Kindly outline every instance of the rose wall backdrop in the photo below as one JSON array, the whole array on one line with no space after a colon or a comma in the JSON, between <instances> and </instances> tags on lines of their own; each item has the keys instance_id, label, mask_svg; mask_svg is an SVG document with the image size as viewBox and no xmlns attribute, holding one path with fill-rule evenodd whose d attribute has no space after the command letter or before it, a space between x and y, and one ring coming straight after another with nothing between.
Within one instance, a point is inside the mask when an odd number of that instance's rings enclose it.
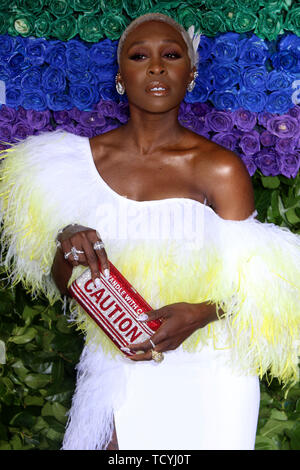
<instances>
[{"instance_id":1,"label":"rose wall backdrop","mask_svg":"<svg viewBox=\"0 0 300 470\"><path fill-rule=\"evenodd\" d=\"M300 0L197 0L193 1L133 0L0 0L0 149L4 149L11 143L24 139L29 135L62 128L72 133L91 137L115 128L128 120L127 94L120 97L115 90L114 78L118 70L116 56L118 40L124 28L134 18L150 11L157 11L170 15L186 28L193 24L202 35L199 47L200 56L199 75L193 92L187 94L180 110L180 122L194 131L237 153L244 162L253 181L259 219L287 227L300 234ZM59 449L75 382L74 368L84 340L68 323L59 304L51 307L42 299L31 300L21 286L9 288L2 273L0 296L0 449ZM256 449L300 449L300 388L298 383L285 393L276 381L269 383L267 376L261 383L262 395Z\"/></svg>"}]
</instances>

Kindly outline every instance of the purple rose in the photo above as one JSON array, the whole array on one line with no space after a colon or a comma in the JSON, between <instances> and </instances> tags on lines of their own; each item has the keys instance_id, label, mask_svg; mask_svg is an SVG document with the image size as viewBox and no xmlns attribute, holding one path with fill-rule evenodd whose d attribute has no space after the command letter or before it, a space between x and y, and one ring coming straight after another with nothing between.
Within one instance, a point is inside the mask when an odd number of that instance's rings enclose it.
<instances>
[{"instance_id":1,"label":"purple rose","mask_svg":"<svg viewBox=\"0 0 300 470\"><path fill-rule=\"evenodd\" d=\"M82 112L80 115L80 124L85 127L101 127L105 125L105 118L97 113L97 111L92 111L88 112Z\"/></svg>"},{"instance_id":2,"label":"purple rose","mask_svg":"<svg viewBox=\"0 0 300 470\"><path fill-rule=\"evenodd\" d=\"M249 131L253 129L256 124L257 117L256 113L241 108L233 112L233 121L237 128L243 131Z\"/></svg>"},{"instance_id":3,"label":"purple rose","mask_svg":"<svg viewBox=\"0 0 300 470\"><path fill-rule=\"evenodd\" d=\"M2 105L1 109L0 110L0 123L4 122L8 122L12 124L13 122L16 118L16 114L17 114L16 110L5 105Z\"/></svg>"},{"instance_id":4,"label":"purple rose","mask_svg":"<svg viewBox=\"0 0 300 470\"><path fill-rule=\"evenodd\" d=\"M276 136L268 131L264 130L260 135L260 141L262 145L262 146L267 147L274 146L276 142Z\"/></svg>"},{"instance_id":5,"label":"purple rose","mask_svg":"<svg viewBox=\"0 0 300 470\"><path fill-rule=\"evenodd\" d=\"M128 121L129 115L129 108L128 103L120 103L117 107L117 112L116 117L121 123L125 123Z\"/></svg>"},{"instance_id":6,"label":"purple rose","mask_svg":"<svg viewBox=\"0 0 300 470\"><path fill-rule=\"evenodd\" d=\"M263 125L261 126L266 127L267 125L268 120L272 118L273 116L273 114L269 112L263 111L261 112L259 112L257 116L258 124Z\"/></svg>"},{"instance_id":7,"label":"purple rose","mask_svg":"<svg viewBox=\"0 0 300 470\"><path fill-rule=\"evenodd\" d=\"M293 108L289 109L288 113L286 113L298 120L299 123L300 121L300 106L296 106L298 105L294 106Z\"/></svg>"},{"instance_id":8,"label":"purple rose","mask_svg":"<svg viewBox=\"0 0 300 470\"><path fill-rule=\"evenodd\" d=\"M281 116L274 116L267 121L266 126L267 130L273 134L281 138L289 138L299 134L299 124L297 120L291 116L286 114Z\"/></svg>"},{"instance_id":9,"label":"purple rose","mask_svg":"<svg viewBox=\"0 0 300 470\"><path fill-rule=\"evenodd\" d=\"M67 125L71 123L72 123L72 121L69 115L68 111L64 110L60 110L62 111L54 111L53 113L53 117L56 123L59 124L63 124Z\"/></svg>"},{"instance_id":10,"label":"purple rose","mask_svg":"<svg viewBox=\"0 0 300 470\"><path fill-rule=\"evenodd\" d=\"M75 135L91 138L94 136L93 130L91 127L87 127L83 126L80 124L78 124L75 128Z\"/></svg>"},{"instance_id":11,"label":"purple rose","mask_svg":"<svg viewBox=\"0 0 300 470\"><path fill-rule=\"evenodd\" d=\"M254 157L250 155L240 155L241 158L246 167L249 174L252 177L256 171L257 168Z\"/></svg>"},{"instance_id":12,"label":"purple rose","mask_svg":"<svg viewBox=\"0 0 300 470\"><path fill-rule=\"evenodd\" d=\"M225 133L221 132L214 135L211 140L225 148L231 151L234 151L236 147L237 139L236 135L232 133Z\"/></svg>"},{"instance_id":13,"label":"purple rose","mask_svg":"<svg viewBox=\"0 0 300 470\"><path fill-rule=\"evenodd\" d=\"M0 122L0 141L3 145L4 144L11 142L12 138L12 125L8 122Z\"/></svg>"},{"instance_id":14,"label":"purple rose","mask_svg":"<svg viewBox=\"0 0 300 470\"><path fill-rule=\"evenodd\" d=\"M50 114L49 110L42 111L38 111L34 110L30 109L32 110L27 110L26 114L27 116L27 122L29 126L33 129L38 130L40 130L44 128L49 124L50 120Z\"/></svg>"},{"instance_id":15,"label":"purple rose","mask_svg":"<svg viewBox=\"0 0 300 470\"><path fill-rule=\"evenodd\" d=\"M299 155L298 155L294 153L289 153L291 154L287 154L280 156L279 163L279 169L282 174L288 178L294 178L296 177L300 167L300 160Z\"/></svg>"},{"instance_id":16,"label":"purple rose","mask_svg":"<svg viewBox=\"0 0 300 470\"><path fill-rule=\"evenodd\" d=\"M257 166L262 172L265 176L275 176L279 174L280 172L278 162L279 158L276 152L273 148L268 148L262 150L256 154L255 158L255 162Z\"/></svg>"},{"instance_id":17,"label":"purple rose","mask_svg":"<svg viewBox=\"0 0 300 470\"><path fill-rule=\"evenodd\" d=\"M241 149L245 155L252 155L256 153L260 150L260 143L259 134L257 131L253 130L253 131L245 133L244 134L241 139L239 143L239 145Z\"/></svg>"},{"instance_id":18,"label":"purple rose","mask_svg":"<svg viewBox=\"0 0 300 470\"><path fill-rule=\"evenodd\" d=\"M118 114L117 110L118 106L115 102L111 100L106 100L102 99L98 102L97 107L97 108L99 116L112 117L114 118Z\"/></svg>"},{"instance_id":19,"label":"purple rose","mask_svg":"<svg viewBox=\"0 0 300 470\"><path fill-rule=\"evenodd\" d=\"M192 106L192 110L194 114L200 116L204 116L213 109L212 106L207 103L194 103Z\"/></svg>"},{"instance_id":20,"label":"purple rose","mask_svg":"<svg viewBox=\"0 0 300 470\"><path fill-rule=\"evenodd\" d=\"M213 110L206 115L205 118L206 127L213 131L218 132L230 132L233 126L233 122L232 120L231 113L228 113L224 111L221 111Z\"/></svg>"},{"instance_id":21,"label":"purple rose","mask_svg":"<svg viewBox=\"0 0 300 470\"><path fill-rule=\"evenodd\" d=\"M15 124L14 124L12 128L12 135L14 139L14 140L18 141L19 140L24 140L27 136L32 135L33 135L33 129L29 127L30 126L23 122L19 122Z\"/></svg>"},{"instance_id":22,"label":"purple rose","mask_svg":"<svg viewBox=\"0 0 300 470\"><path fill-rule=\"evenodd\" d=\"M285 138L279 139L281 138L276 138L275 150L281 155L292 154L295 150L297 142L297 139L289 138Z\"/></svg>"}]
</instances>

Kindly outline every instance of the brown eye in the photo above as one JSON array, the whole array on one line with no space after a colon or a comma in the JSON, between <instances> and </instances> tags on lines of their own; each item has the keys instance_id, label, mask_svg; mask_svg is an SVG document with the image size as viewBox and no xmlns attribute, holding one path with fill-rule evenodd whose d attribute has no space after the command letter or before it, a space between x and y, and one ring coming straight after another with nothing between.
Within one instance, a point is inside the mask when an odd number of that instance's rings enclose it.
<instances>
[{"instance_id":1,"label":"brown eye","mask_svg":"<svg viewBox=\"0 0 300 470\"><path fill-rule=\"evenodd\" d=\"M181 57L182 56L178 53L174 51L175 52L168 52L164 55L171 59L176 59Z\"/></svg>"},{"instance_id":2,"label":"brown eye","mask_svg":"<svg viewBox=\"0 0 300 470\"><path fill-rule=\"evenodd\" d=\"M146 56L143 54L135 53L137 54L135 54L131 56L130 55L130 60L140 60L144 57Z\"/></svg>"}]
</instances>

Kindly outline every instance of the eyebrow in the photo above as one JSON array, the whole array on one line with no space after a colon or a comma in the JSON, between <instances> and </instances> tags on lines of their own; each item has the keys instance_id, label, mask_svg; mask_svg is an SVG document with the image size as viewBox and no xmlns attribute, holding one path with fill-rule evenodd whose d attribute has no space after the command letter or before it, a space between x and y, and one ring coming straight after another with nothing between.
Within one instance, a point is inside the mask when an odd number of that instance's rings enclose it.
<instances>
[{"instance_id":1,"label":"eyebrow","mask_svg":"<svg viewBox=\"0 0 300 470\"><path fill-rule=\"evenodd\" d=\"M161 41L163 42L161 43L174 43L180 46L181 48L182 46L178 41L171 39L166 39ZM139 45L147 43L147 41L137 41L133 43L132 43L128 49L128 50L132 47L136 45Z\"/></svg>"}]
</instances>

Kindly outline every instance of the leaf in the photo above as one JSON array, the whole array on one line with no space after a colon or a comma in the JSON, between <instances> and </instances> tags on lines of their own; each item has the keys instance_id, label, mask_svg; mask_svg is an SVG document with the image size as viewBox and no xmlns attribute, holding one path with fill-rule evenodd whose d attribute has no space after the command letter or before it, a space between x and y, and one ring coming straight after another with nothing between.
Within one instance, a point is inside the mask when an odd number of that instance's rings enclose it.
<instances>
[{"instance_id":1,"label":"leaf","mask_svg":"<svg viewBox=\"0 0 300 470\"><path fill-rule=\"evenodd\" d=\"M31 341L36 336L37 332L37 331L35 328L31 327L28 328L27 327L23 334L12 336L9 340L9 342L12 342L16 344L25 344Z\"/></svg>"},{"instance_id":2,"label":"leaf","mask_svg":"<svg viewBox=\"0 0 300 470\"><path fill-rule=\"evenodd\" d=\"M280 185L280 181L278 177L276 175L275 177L269 176L262 176L261 179L262 183L265 188L271 189L275 189L279 187Z\"/></svg>"},{"instance_id":3,"label":"leaf","mask_svg":"<svg viewBox=\"0 0 300 470\"><path fill-rule=\"evenodd\" d=\"M10 424L11 425L15 427L21 426L22 427L30 428L34 425L35 421L35 417L30 413L26 411L22 411L16 415L11 419Z\"/></svg>"},{"instance_id":4,"label":"leaf","mask_svg":"<svg viewBox=\"0 0 300 470\"><path fill-rule=\"evenodd\" d=\"M255 446L255 450L278 450L278 446L276 444L272 439L273 438L267 437L257 436L256 439Z\"/></svg>"},{"instance_id":5,"label":"leaf","mask_svg":"<svg viewBox=\"0 0 300 470\"><path fill-rule=\"evenodd\" d=\"M35 374L31 373L33 374L29 374L25 377L24 381L28 387L35 389L43 388L43 387L49 383L50 379L51 378L47 375L39 374Z\"/></svg>"}]
</instances>

